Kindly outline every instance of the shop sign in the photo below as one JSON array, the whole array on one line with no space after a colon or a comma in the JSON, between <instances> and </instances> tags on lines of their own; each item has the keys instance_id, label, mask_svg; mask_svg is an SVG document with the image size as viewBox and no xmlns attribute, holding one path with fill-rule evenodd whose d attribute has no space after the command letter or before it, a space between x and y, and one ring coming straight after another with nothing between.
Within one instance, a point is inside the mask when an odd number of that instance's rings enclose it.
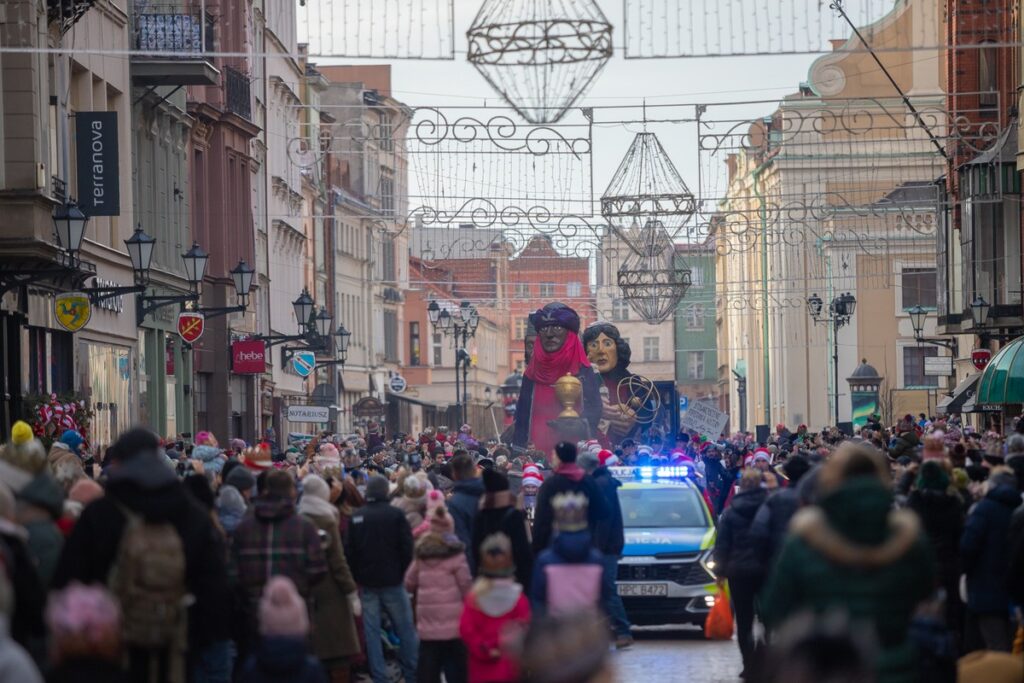
<instances>
[{"instance_id":1,"label":"shop sign","mask_svg":"<svg viewBox=\"0 0 1024 683\"><path fill-rule=\"evenodd\" d=\"M356 402L352 408L352 415L356 417L375 417L384 415L384 407L380 400L373 397L365 397Z\"/></svg>"},{"instance_id":2,"label":"shop sign","mask_svg":"<svg viewBox=\"0 0 1024 683\"><path fill-rule=\"evenodd\" d=\"M96 308L118 314L124 311L124 295L118 295L105 298L97 302ZM96 278L95 283L97 287L103 288L124 286L119 283L99 278Z\"/></svg>"},{"instance_id":3,"label":"shop sign","mask_svg":"<svg viewBox=\"0 0 1024 683\"><path fill-rule=\"evenodd\" d=\"M305 378L311 375L315 369L316 365L316 360L315 353L310 351L298 351L291 357L290 362L293 371L300 377Z\"/></svg>"},{"instance_id":4,"label":"shop sign","mask_svg":"<svg viewBox=\"0 0 1024 683\"><path fill-rule=\"evenodd\" d=\"M75 112L78 189L78 206L88 216L120 216L119 201L118 112Z\"/></svg>"},{"instance_id":5,"label":"shop sign","mask_svg":"<svg viewBox=\"0 0 1024 683\"><path fill-rule=\"evenodd\" d=\"M953 374L953 358L950 356L935 356L931 357L925 357L924 362L924 376L936 376L938 377L949 376Z\"/></svg>"},{"instance_id":6,"label":"shop sign","mask_svg":"<svg viewBox=\"0 0 1024 683\"><path fill-rule=\"evenodd\" d=\"M289 422L298 423L326 423L330 421L330 408L325 406L305 405L291 405L287 407L287 418Z\"/></svg>"},{"instance_id":7,"label":"shop sign","mask_svg":"<svg viewBox=\"0 0 1024 683\"><path fill-rule=\"evenodd\" d=\"M232 358L232 373L237 374L263 374L266 369L266 348L263 340L243 340L233 342L231 346Z\"/></svg>"},{"instance_id":8,"label":"shop sign","mask_svg":"<svg viewBox=\"0 0 1024 683\"><path fill-rule=\"evenodd\" d=\"M405 378L400 375L396 374L391 376L388 381L388 385L391 392L395 394L401 394L405 392L408 386Z\"/></svg>"},{"instance_id":9,"label":"shop sign","mask_svg":"<svg viewBox=\"0 0 1024 683\"><path fill-rule=\"evenodd\" d=\"M179 314L177 322L177 331L184 342L191 344L198 340L202 335L205 329L205 319L202 313L191 311L186 311Z\"/></svg>"},{"instance_id":10,"label":"shop sign","mask_svg":"<svg viewBox=\"0 0 1024 683\"><path fill-rule=\"evenodd\" d=\"M980 371L984 370L987 366L992 356L991 350L987 349L974 349L971 353L971 360L976 369Z\"/></svg>"},{"instance_id":11,"label":"shop sign","mask_svg":"<svg viewBox=\"0 0 1024 683\"><path fill-rule=\"evenodd\" d=\"M77 332L86 326L91 317L91 304L87 295L81 292L69 292L57 295L54 300L54 316L59 325L69 332Z\"/></svg>"}]
</instances>

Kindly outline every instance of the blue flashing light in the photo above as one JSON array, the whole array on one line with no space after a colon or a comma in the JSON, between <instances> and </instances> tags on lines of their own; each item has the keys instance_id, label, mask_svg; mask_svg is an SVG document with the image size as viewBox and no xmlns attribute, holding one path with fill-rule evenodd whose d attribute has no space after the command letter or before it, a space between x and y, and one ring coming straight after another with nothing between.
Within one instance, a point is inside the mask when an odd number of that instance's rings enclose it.
<instances>
[{"instance_id":1,"label":"blue flashing light","mask_svg":"<svg viewBox=\"0 0 1024 683\"><path fill-rule=\"evenodd\" d=\"M618 466L608 468L612 475L621 480L631 480L652 481L660 479L692 479L698 474L691 466L681 465L679 466L641 466L637 467L627 466Z\"/></svg>"}]
</instances>

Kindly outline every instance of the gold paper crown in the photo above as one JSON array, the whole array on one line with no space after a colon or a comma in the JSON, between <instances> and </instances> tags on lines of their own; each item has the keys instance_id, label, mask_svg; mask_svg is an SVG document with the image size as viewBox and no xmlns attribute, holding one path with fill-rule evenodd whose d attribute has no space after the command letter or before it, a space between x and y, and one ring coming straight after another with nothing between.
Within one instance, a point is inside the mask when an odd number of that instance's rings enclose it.
<instances>
[{"instance_id":1,"label":"gold paper crown","mask_svg":"<svg viewBox=\"0 0 1024 683\"><path fill-rule=\"evenodd\" d=\"M588 525L588 499L583 493L563 493L555 495L552 499L552 503L555 527L562 532L572 532L586 529Z\"/></svg>"}]
</instances>

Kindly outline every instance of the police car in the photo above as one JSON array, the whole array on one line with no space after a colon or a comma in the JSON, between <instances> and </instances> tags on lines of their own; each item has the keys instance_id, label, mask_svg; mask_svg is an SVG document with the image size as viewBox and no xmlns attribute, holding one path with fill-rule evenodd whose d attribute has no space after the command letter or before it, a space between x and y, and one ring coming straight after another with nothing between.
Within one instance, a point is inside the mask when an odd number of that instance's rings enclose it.
<instances>
[{"instance_id":1,"label":"police car","mask_svg":"<svg viewBox=\"0 0 1024 683\"><path fill-rule=\"evenodd\" d=\"M685 466L659 467L610 467L612 474L624 484L618 490L625 530L625 547L618 565L617 589L624 602L630 621L635 625L691 624L703 626L708 611L713 604L716 587L712 556L715 539L715 528L713 518L695 481L692 468Z\"/></svg>"}]
</instances>

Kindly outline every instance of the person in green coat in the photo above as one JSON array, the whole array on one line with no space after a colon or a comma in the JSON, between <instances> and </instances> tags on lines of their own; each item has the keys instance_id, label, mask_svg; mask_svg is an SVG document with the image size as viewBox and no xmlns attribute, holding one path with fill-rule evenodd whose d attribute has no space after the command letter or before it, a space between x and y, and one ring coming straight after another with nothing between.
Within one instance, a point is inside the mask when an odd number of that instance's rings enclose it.
<instances>
[{"instance_id":1,"label":"person in green coat","mask_svg":"<svg viewBox=\"0 0 1024 683\"><path fill-rule=\"evenodd\" d=\"M907 636L914 610L933 591L935 570L928 542L922 531L920 521L913 511L894 511L891 484L884 456L869 446L847 442L823 466L819 479L818 505L802 509L794 516L788 535L762 595L762 614L766 627L776 631L789 617L808 610L816 614L838 611L845 612L854 628L861 627L870 631L879 645L875 667L879 683L910 683L918 680L915 648Z\"/></svg>"}]
</instances>

